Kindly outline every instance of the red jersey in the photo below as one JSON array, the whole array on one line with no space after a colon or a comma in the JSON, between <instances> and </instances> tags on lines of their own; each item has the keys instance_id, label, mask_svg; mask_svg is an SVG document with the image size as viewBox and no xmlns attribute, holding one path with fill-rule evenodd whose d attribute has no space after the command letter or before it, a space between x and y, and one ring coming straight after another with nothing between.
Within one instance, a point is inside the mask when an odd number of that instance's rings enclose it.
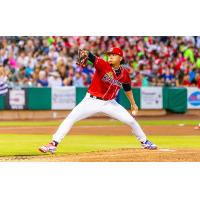
<instances>
[{"instance_id":1,"label":"red jersey","mask_svg":"<svg viewBox=\"0 0 200 200\"><path fill-rule=\"evenodd\" d=\"M109 63L100 58L96 58L95 61L94 66L96 69L95 73L90 86L89 85L88 91L91 95L102 98L102 99L109 100L115 99L123 83L124 84L130 84L131 86L131 80L128 71L120 66L121 72L121 74L117 76L115 73L115 72L109 64Z\"/></svg>"}]
</instances>

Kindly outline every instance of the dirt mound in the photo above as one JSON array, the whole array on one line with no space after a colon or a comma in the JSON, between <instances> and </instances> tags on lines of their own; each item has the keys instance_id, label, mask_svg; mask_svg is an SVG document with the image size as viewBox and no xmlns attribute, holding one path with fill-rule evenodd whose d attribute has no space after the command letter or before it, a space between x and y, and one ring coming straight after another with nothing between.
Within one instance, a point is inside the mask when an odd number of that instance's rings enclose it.
<instances>
[{"instance_id":1,"label":"dirt mound","mask_svg":"<svg viewBox=\"0 0 200 200\"><path fill-rule=\"evenodd\" d=\"M151 150L137 149L119 149L117 150L105 151L85 153L77 154L55 155L33 156L16 156L4 157L0 157L0 161L7 162L5 161L12 162L21 162L19 161L26 162L199 162L200 160L200 150L198 149L161 149L150 151Z\"/></svg>"}]
</instances>

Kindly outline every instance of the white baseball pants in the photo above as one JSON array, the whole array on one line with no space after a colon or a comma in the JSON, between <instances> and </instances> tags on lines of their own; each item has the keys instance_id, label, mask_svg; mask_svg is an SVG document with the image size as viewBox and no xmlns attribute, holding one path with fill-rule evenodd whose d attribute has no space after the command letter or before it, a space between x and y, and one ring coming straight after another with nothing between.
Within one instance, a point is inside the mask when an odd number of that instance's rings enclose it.
<instances>
[{"instance_id":1,"label":"white baseball pants","mask_svg":"<svg viewBox=\"0 0 200 200\"><path fill-rule=\"evenodd\" d=\"M85 97L72 111L61 124L56 132L53 136L53 140L59 143L61 142L65 135L69 133L70 130L74 123L78 121L89 117L95 114L100 112L104 113L112 118L116 119L130 126L132 130L132 131L140 142L145 142L146 140L146 136L140 126L134 118L130 115L128 111L114 100L111 100L105 101L93 98L91 98L89 93L87 93Z\"/></svg>"}]
</instances>

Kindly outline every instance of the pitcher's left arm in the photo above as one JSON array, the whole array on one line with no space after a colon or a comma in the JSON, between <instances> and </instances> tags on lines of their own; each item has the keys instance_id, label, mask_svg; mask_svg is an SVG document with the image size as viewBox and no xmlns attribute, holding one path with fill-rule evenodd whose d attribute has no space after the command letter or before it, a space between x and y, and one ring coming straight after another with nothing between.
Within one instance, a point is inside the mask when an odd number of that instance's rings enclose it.
<instances>
[{"instance_id":1,"label":"pitcher's left arm","mask_svg":"<svg viewBox=\"0 0 200 200\"><path fill-rule=\"evenodd\" d=\"M133 95L132 90L128 91L125 91L125 93L127 97L128 98L131 105L131 113L134 115L136 115L138 111L138 108L135 102Z\"/></svg>"},{"instance_id":2,"label":"pitcher's left arm","mask_svg":"<svg viewBox=\"0 0 200 200\"><path fill-rule=\"evenodd\" d=\"M125 83L122 84L122 86L129 101L131 105L131 113L134 115L136 115L138 111L138 108L135 102L132 91L131 86L131 80L128 72L125 70L125 75L124 73L125 77Z\"/></svg>"}]
</instances>

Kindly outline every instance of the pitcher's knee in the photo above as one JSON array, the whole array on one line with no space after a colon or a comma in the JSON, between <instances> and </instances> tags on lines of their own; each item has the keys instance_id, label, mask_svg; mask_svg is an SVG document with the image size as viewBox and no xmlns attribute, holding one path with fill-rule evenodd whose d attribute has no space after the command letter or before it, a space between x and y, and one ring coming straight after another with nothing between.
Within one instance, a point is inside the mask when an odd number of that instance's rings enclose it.
<instances>
[{"instance_id":1,"label":"pitcher's knee","mask_svg":"<svg viewBox=\"0 0 200 200\"><path fill-rule=\"evenodd\" d=\"M128 119L127 119L125 123L129 125L129 126L133 126L135 123L136 122L134 118L130 118Z\"/></svg>"},{"instance_id":2,"label":"pitcher's knee","mask_svg":"<svg viewBox=\"0 0 200 200\"><path fill-rule=\"evenodd\" d=\"M71 126L77 122L78 121L76 117L68 115L65 119L62 124L65 126Z\"/></svg>"},{"instance_id":3,"label":"pitcher's knee","mask_svg":"<svg viewBox=\"0 0 200 200\"><path fill-rule=\"evenodd\" d=\"M64 119L67 121L74 122L74 123L78 121L80 117L80 116L75 113L72 113L72 112Z\"/></svg>"}]
</instances>

